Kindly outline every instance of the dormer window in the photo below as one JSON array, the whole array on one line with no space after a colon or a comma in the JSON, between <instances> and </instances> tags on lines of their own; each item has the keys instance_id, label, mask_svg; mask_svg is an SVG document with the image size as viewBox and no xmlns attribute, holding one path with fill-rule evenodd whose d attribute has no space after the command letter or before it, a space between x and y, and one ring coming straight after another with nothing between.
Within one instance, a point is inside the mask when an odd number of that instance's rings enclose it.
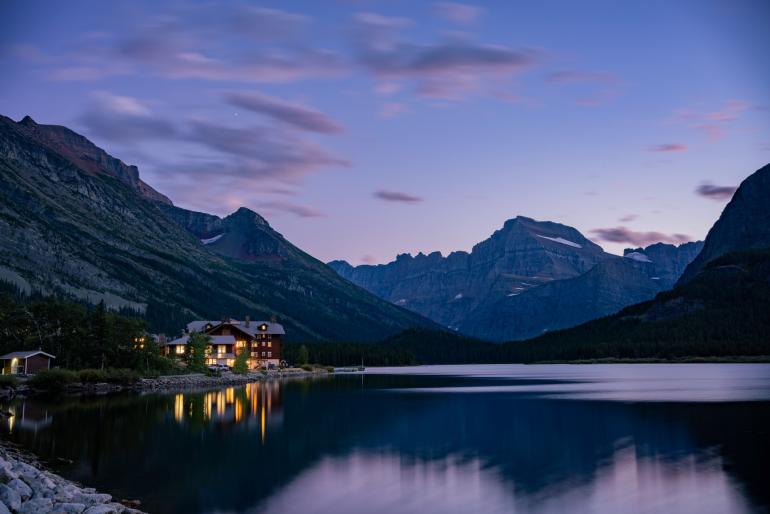
<instances>
[{"instance_id":1,"label":"dormer window","mask_svg":"<svg viewBox=\"0 0 770 514\"><path fill-rule=\"evenodd\" d=\"M267 324L264 323L259 325L258 329L263 332L267 330L268 328Z\"/></svg>"}]
</instances>

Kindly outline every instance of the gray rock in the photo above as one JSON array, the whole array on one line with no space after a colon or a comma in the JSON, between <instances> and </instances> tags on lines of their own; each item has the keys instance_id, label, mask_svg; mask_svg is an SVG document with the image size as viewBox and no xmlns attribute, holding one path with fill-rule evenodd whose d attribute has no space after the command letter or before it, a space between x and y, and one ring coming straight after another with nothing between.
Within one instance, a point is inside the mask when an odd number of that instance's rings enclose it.
<instances>
[{"instance_id":1,"label":"gray rock","mask_svg":"<svg viewBox=\"0 0 770 514\"><path fill-rule=\"evenodd\" d=\"M18 474L13 471L10 463L6 461L2 461L0 464L0 483L6 483L14 479L18 478Z\"/></svg>"},{"instance_id":2,"label":"gray rock","mask_svg":"<svg viewBox=\"0 0 770 514\"><path fill-rule=\"evenodd\" d=\"M7 506L10 510L17 511L21 508L22 499L18 492L5 484L0 484L0 501Z\"/></svg>"},{"instance_id":3,"label":"gray rock","mask_svg":"<svg viewBox=\"0 0 770 514\"><path fill-rule=\"evenodd\" d=\"M85 504L79 503L60 503L56 504L50 514L81 514L86 508Z\"/></svg>"},{"instance_id":4,"label":"gray rock","mask_svg":"<svg viewBox=\"0 0 770 514\"><path fill-rule=\"evenodd\" d=\"M96 505L87 509L83 514L121 514L125 511L125 507L119 504L115 503L108 503L106 504Z\"/></svg>"},{"instance_id":5,"label":"gray rock","mask_svg":"<svg viewBox=\"0 0 770 514\"><path fill-rule=\"evenodd\" d=\"M81 492L77 493L73 496L73 501L77 503L82 503L88 506L107 503L112 500L112 496L108 494L90 493Z\"/></svg>"},{"instance_id":6,"label":"gray rock","mask_svg":"<svg viewBox=\"0 0 770 514\"><path fill-rule=\"evenodd\" d=\"M8 482L7 486L16 491L19 495L24 502L31 497L33 493L32 489L23 481L19 479L15 479Z\"/></svg>"},{"instance_id":7,"label":"gray rock","mask_svg":"<svg viewBox=\"0 0 770 514\"><path fill-rule=\"evenodd\" d=\"M11 514L9 509L8 508L4 503L0 502L0 514Z\"/></svg>"},{"instance_id":8,"label":"gray rock","mask_svg":"<svg viewBox=\"0 0 770 514\"><path fill-rule=\"evenodd\" d=\"M50 513L53 507L53 502L48 498L35 498L28 501L24 502L18 512L18 514L46 514Z\"/></svg>"}]
</instances>

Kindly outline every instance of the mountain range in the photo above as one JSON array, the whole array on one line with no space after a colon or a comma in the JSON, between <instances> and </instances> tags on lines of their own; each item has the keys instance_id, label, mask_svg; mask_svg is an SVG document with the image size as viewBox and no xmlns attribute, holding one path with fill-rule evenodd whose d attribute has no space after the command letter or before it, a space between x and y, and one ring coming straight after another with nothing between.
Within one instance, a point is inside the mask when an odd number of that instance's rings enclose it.
<instances>
[{"instance_id":1,"label":"mountain range","mask_svg":"<svg viewBox=\"0 0 770 514\"><path fill-rule=\"evenodd\" d=\"M766 165L744 180L707 236L700 255L690 263L673 289L658 294L654 299L629 306L610 316L588 322L576 327L549 333L523 343L511 343L509 357L515 361L557 360L583 358L633 358L646 357L671 358L696 355L703 356L766 356L770 354L770 193L770 165Z\"/></svg>"},{"instance_id":2,"label":"mountain range","mask_svg":"<svg viewBox=\"0 0 770 514\"><path fill-rule=\"evenodd\" d=\"M433 322L385 301L343 279L324 264L291 244L257 213L243 208L224 218L174 207L169 199L141 181L137 168L114 158L82 136L65 127L39 124L27 116L19 122L0 116L0 279L25 294L56 295L92 304L104 301L109 308L144 315L151 330L175 333L191 318L214 319L224 316L277 316L293 340L373 340L412 327L437 328Z\"/></svg>"},{"instance_id":3,"label":"mountain range","mask_svg":"<svg viewBox=\"0 0 770 514\"><path fill-rule=\"evenodd\" d=\"M404 253L388 264L352 266L344 261L333 261L328 264L344 277L386 300L415 311L451 329L479 338L498 341L524 339L549 331L568 327L615 312L628 305L653 298L658 293L672 287L686 267L696 256L703 245L700 241L677 246L659 243L643 248L627 249L623 257L608 254L574 228L564 225L520 216L508 221L488 239L475 245L470 252L454 252L445 257L438 252L413 256Z\"/></svg>"}]
</instances>

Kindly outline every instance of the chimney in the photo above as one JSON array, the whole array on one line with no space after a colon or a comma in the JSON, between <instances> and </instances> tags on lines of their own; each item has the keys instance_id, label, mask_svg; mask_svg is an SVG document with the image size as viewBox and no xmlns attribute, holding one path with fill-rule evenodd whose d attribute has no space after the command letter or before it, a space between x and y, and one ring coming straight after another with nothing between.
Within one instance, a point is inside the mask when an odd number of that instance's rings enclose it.
<instances>
[{"instance_id":1,"label":"chimney","mask_svg":"<svg viewBox=\"0 0 770 514\"><path fill-rule=\"evenodd\" d=\"M249 327L250 325L250 316L248 315L245 316L245 321L244 325L245 327Z\"/></svg>"},{"instance_id":2,"label":"chimney","mask_svg":"<svg viewBox=\"0 0 770 514\"><path fill-rule=\"evenodd\" d=\"M158 343L162 345L166 343L167 342L166 335L164 334L159 334L158 337Z\"/></svg>"},{"instance_id":3,"label":"chimney","mask_svg":"<svg viewBox=\"0 0 770 514\"><path fill-rule=\"evenodd\" d=\"M277 323L277 318L275 314L271 315L270 322L273 323Z\"/></svg>"}]
</instances>

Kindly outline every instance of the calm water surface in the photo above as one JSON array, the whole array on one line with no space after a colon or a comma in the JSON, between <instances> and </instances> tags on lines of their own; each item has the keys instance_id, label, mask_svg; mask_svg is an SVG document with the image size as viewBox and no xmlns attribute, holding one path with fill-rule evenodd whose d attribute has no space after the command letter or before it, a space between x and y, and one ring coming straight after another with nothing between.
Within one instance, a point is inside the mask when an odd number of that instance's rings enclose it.
<instances>
[{"instance_id":1,"label":"calm water surface","mask_svg":"<svg viewBox=\"0 0 770 514\"><path fill-rule=\"evenodd\" d=\"M769 512L770 501L770 364L696 364L692 365L546 365L434 366L369 370L365 374L282 382L278 381L197 393L128 395L87 398L17 400L1 406L16 414L2 426L2 437L13 440L47 460L58 473L123 498L139 498L148 512L359 513L429 513L516 512L553 513L683 512L714 513Z\"/></svg>"}]
</instances>

